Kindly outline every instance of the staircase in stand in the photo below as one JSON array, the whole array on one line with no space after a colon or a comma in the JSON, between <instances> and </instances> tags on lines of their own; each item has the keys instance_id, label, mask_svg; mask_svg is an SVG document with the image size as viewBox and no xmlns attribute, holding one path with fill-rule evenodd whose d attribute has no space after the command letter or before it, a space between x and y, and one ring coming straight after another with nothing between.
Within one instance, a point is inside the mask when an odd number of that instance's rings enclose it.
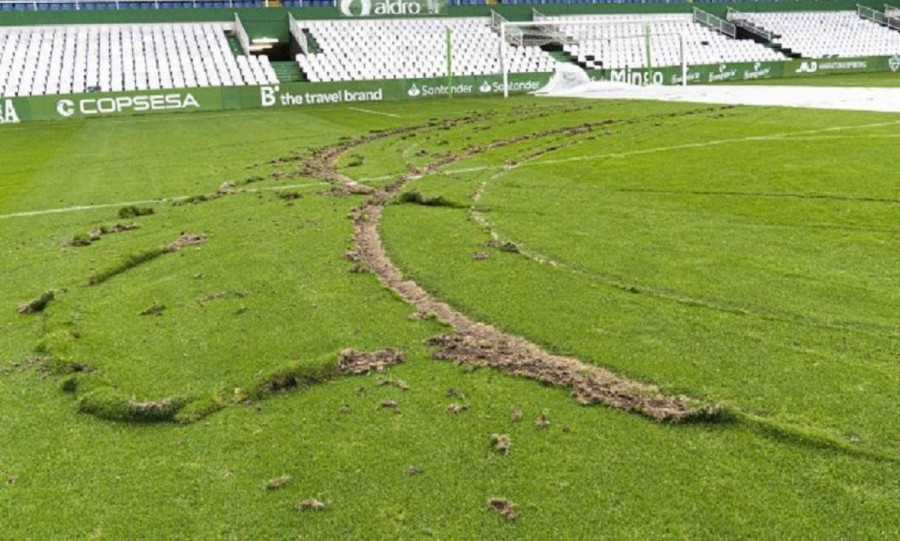
<instances>
[{"instance_id":1,"label":"staircase in stand","mask_svg":"<svg viewBox=\"0 0 900 541\"><path fill-rule=\"evenodd\" d=\"M293 61L271 61L271 65L279 81L284 83L304 81L305 79L297 63Z\"/></svg>"}]
</instances>

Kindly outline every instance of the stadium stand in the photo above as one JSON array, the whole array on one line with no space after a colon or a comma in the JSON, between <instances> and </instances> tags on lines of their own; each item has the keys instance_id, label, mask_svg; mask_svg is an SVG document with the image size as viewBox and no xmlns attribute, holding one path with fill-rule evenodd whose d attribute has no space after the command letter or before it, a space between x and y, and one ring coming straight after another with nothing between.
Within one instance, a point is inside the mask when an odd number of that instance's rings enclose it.
<instances>
[{"instance_id":1,"label":"stadium stand","mask_svg":"<svg viewBox=\"0 0 900 541\"><path fill-rule=\"evenodd\" d=\"M189 1L177 0L0 0L0 11L54 11L77 10L93 11L100 10L133 10L144 9L148 10L167 9L214 8L254 8L265 7L267 0L193 0ZM312 6L333 6L333 0L303 0L301 4L305 7ZM283 5L300 7L301 0L292 1L288 0Z\"/></svg>"},{"instance_id":2,"label":"stadium stand","mask_svg":"<svg viewBox=\"0 0 900 541\"><path fill-rule=\"evenodd\" d=\"M900 32L862 18L856 12L844 11L831 12L801 12L749 13L731 14L730 19L748 21L757 28L772 35L771 43L790 55L806 58L825 58L891 55L900 53Z\"/></svg>"},{"instance_id":3,"label":"stadium stand","mask_svg":"<svg viewBox=\"0 0 900 541\"><path fill-rule=\"evenodd\" d=\"M197 87L257 85L278 82L267 57L235 55L227 43L226 32L234 26L230 23L190 23L182 24L0 27L0 95L6 97L77 93L93 91L130 91Z\"/></svg>"},{"instance_id":4,"label":"stadium stand","mask_svg":"<svg viewBox=\"0 0 900 541\"><path fill-rule=\"evenodd\" d=\"M585 67L595 69L647 68L647 45L645 29L650 27L651 62L654 67L681 65L681 43L679 34L685 37L684 57L687 64L716 64L726 62L749 62L785 60L784 55L752 40L734 39L714 31L707 27L693 21L690 14L656 15L633 15L587 15L548 17L544 20L581 22L588 21L610 23L601 25L563 25L560 30L575 42L564 46L564 51L574 60Z\"/></svg>"},{"instance_id":5,"label":"stadium stand","mask_svg":"<svg viewBox=\"0 0 900 541\"><path fill-rule=\"evenodd\" d=\"M452 71L454 75L482 75L500 72L499 57L500 38L490 27L490 18L480 18L298 21L302 30L309 33L318 45L318 52L296 55L297 63L311 82L416 78L442 76L446 74L447 54L445 28L450 27L452 31ZM508 60L510 73L552 72L557 61L538 47L516 47L505 43L505 55Z\"/></svg>"}]
</instances>

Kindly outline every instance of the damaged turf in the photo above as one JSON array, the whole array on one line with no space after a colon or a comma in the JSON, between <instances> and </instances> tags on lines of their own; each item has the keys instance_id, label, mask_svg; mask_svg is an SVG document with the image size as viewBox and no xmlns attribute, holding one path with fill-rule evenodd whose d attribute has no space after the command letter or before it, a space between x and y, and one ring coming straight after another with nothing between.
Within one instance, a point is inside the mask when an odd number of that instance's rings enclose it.
<instances>
[{"instance_id":1,"label":"damaged turf","mask_svg":"<svg viewBox=\"0 0 900 541\"><path fill-rule=\"evenodd\" d=\"M344 374L352 374L356 375L367 374L372 372L381 373L387 370L391 366L404 362L405 356L403 352L395 350L391 348L387 348L378 351L369 353L356 351L351 349L346 349L341 352L338 363L340 372Z\"/></svg>"},{"instance_id":2,"label":"damaged turf","mask_svg":"<svg viewBox=\"0 0 900 541\"><path fill-rule=\"evenodd\" d=\"M583 363L575 359L553 355L520 338L506 335L489 326L475 324L468 332L437 336L429 339L427 344L440 348L433 356L440 360L450 360L460 364L470 364L492 367L510 375L536 380L558 387L569 389L576 400L583 404L602 403L620 410L638 412L660 421L680 421L693 417L713 414L717 410L716 406L704 405L687 397L662 395L654 386L625 379L601 368ZM542 414L543 424L549 424L549 420Z\"/></svg>"},{"instance_id":3,"label":"damaged turf","mask_svg":"<svg viewBox=\"0 0 900 541\"><path fill-rule=\"evenodd\" d=\"M607 370L574 358L553 355L527 340L503 332L491 326L475 322L445 303L433 299L421 286L405 277L389 258L382 244L378 229L386 203L399 194L411 182L466 157L484 152L485 147L478 147L461 156L447 155L426 166L417 168L376 193L350 214L354 221L356 246L348 252L348 258L365 265L382 283L416 308L417 313L430 314L452 327L457 332L428 339L428 344L440 348L434 357L474 366L488 366L513 376L529 378L569 390L575 399L584 404L602 403L620 410L638 412L658 421L680 421L689 419L714 417L721 412L720 406L700 402L684 396L663 395L657 387L621 377ZM315 159L308 163L306 173L344 187L357 186L356 182L337 171L337 159L343 151L368 141L363 138L355 141L321 149L314 153ZM487 149L498 148L527 139L551 135L583 133L610 121L560 128L493 142ZM492 239L489 245L501 251L520 252L517 245Z\"/></svg>"},{"instance_id":4,"label":"damaged turf","mask_svg":"<svg viewBox=\"0 0 900 541\"><path fill-rule=\"evenodd\" d=\"M515 509L515 505L507 499L494 497L489 499L487 503L487 508L501 515L508 522L514 522L517 518L517 513Z\"/></svg>"},{"instance_id":5,"label":"damaged turf","mask_svg":"<svg viewBox=\"0 0 900 541\"><path fill-rule=\"evenodd\" d=\"M53 290L46 292L39 297L30 301L20 304L18 308L18 314L29 314L43 311L49 303L55 299L55 293Z\"/></svg>"}]
</instances>

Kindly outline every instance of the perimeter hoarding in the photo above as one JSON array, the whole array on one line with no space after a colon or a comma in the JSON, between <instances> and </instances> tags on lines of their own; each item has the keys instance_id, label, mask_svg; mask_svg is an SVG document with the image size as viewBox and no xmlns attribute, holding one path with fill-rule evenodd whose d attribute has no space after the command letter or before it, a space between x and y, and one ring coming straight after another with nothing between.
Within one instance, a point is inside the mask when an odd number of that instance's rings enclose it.
<instances>
[{"instance_id":1,"label":"perimeter hoarding","mask_svg":"<svg viewBox=\"0 0 900 541\"><path fill-rule=\"evenodd\" d=\"M34 120L68 119L143 114L307 106L330 104L335 105L387 101L413 100L437 97L447 98L486 95L503 93L502 80L498 75L484 76L455 76L450 85L445 78L321 83L292 83L268 86L203 88L113 93L95 93L60 96L46 96L0 99L0 124L16 123ZM552 74L512 74L509 79L511 91L519 93L535 91L544 86Z\"/></svg>"},{"instance_id":2,"label":"perimeter hoarding","mask_svg":"<svg viewBox=\"0 0 900 541\"><path fill-rule=\"evenodd\" d=\"M813 60L796 60L744 63L726 63L711 65L689 66L687 70L687 84L712 84L722 82L749 81L763 79L802 77L836 73L900 72L900 54L889 57L869 57ZM588 70L591 80L597 80L644 85L677 85L682 83L682 68L673 66L651 69L642 68L638 69Z\"/></svg>"}]
</instances>

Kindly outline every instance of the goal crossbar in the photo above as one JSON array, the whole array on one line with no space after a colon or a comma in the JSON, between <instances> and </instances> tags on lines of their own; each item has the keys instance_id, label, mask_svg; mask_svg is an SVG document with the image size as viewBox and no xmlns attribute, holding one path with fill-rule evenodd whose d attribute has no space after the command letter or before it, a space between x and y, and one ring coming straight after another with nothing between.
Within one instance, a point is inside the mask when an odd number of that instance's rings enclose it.
<instances>
[{"instance_id":1,"label":"goal crossbar","mask_svg":"<svg viewBox=\"0 0 900 541\"><path fill-rule=\"evenodd\" d=\"M533 21L502 21L499 25L500 41L499 52L503 92L505 98L509 97L509 79L508 64L505 53L505 49L510 30L532 27L553 26L606 26L643 25L645 34L630 36L616 36L612 39L651 37L650 30L651 24L660 22L691 25L694 21L681 18L669 18L663 17L626 19L593 21L589 20L557 20L546 18ZM687 85L687 66L685 58L685 34L682 32L673 34L679 36L682 81L682 85ZM654 35L674 35L671 33L662 33ZM653 68L648 65L648 70Z\"/></svg>"}]
</instances>

